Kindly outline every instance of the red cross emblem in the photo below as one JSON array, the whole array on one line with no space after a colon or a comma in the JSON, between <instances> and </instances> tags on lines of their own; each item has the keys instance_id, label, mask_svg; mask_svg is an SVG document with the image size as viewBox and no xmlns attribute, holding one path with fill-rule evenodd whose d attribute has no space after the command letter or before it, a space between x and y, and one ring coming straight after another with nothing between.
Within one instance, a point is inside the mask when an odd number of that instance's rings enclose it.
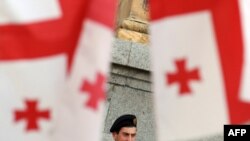
<instances>
[{"instance_id":1,"label":"red cross emblem","mask_svg":"<svg viewBox=\"0 0 250 141\"><path fill-rule=\"evenodd\" d=\"M48 120L50 119L50 111L48 110L42 110L44 111L38 110L37 105L37 100L25 100L26 108L24 111L16 110L14 113L15 118L15 122L19 122L21 120L25 120L27 123L26 129L27 131L32 130L39 130L39 128L38 123L37 123L39 119L43 119Z\"/></svg>"},{"instance_id":2,"label":"red cross emblem","mask_svg":"<svg viewBox=\"0 0 250 141\"><path fill-rule=\"evenodd\" d=\"M198 69L194 69L189 71L186 69L186 60L182 59L183 60L177 60L175 63L177 68L177 72L175 73L168 73L166 74L166 78L167 84L172 85L170 84L177 83L181 86L180 87L179 92L181 95L191 93L191 90L189 85L189 81L194 80L198 81L200 78Z\"/></svg>"},{"instance_id":3,"label":"red cross emblem","mask_svg":"<svg viewBox=\"0 0 250 141\"><path fill-rule=\"evenodd\" d=\"M92 84L88 81L86 80L85 79L81 88L81 91L85 92L89 95L89 99L86 104L86 106L92 108L93 110L97 110L98 104L98 102L105 99L105 94L104 87L106 80L105 76L99 73L98 72L97 77L94 83Z\"/></svg>"}]
</instances>

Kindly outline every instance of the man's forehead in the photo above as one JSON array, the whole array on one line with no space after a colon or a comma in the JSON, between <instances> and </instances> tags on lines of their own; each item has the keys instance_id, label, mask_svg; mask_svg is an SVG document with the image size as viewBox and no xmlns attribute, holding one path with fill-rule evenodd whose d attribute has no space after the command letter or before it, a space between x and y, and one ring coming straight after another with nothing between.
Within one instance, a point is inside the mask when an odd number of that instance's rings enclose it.
<instances>
[{"instance_id":1,"label":"man's forehead","mask_svg":"<svg viewBox=\"0 0 250 141\"><path fill-rule=\"evenodd\" d=\"M135 127L122 127L120 131L121 132L126 133L128 133L132 134L137 132L137 128Z\"/></svg>"}]
</instances>

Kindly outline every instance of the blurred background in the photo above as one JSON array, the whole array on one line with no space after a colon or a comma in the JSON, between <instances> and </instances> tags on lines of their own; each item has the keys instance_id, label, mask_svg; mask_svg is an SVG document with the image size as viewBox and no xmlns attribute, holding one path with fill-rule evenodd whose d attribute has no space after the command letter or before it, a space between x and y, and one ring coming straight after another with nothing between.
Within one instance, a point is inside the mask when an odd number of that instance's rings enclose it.
<instances>
[{"instance_id":1,"label":"blurred background","mask_svg":"<svg viewBox=\"0 0 250 141\"><path fill-rule=\"evenodd\" d=\"M149 19L148 0L119 0L116 22L116 29L115 34L116 38L113 46L112 57L112 63L110 77L108 83L108 92L105 122L103 133L103 141L112 141L112 137L109 131L112 124L116 118L123 114L135 114L138 119L138 124L137 141L156 141L156 136L153 106L150 72L149 39ZM223 133L220 134L192 140L194 141L223 141Z\"/></svg>"}]
</instances>

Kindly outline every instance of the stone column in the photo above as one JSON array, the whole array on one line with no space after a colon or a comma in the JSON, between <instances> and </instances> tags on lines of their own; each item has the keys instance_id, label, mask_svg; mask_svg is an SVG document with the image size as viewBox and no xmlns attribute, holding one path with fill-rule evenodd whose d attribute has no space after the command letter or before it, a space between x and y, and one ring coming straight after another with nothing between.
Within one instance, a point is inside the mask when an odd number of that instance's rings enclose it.
<instances>
[{"instance_id":1,"label":"stone column","mask_svg":"<svg viewBox=\"0 0 250 141\"><path fill-rule=\"evenodd\" d=\"M119 5L117 17L117 25L116 34L117 38L134 42L143 43L148 43L148 24L149 16L147 0L119 0Z\"/></svg>"}]
</instances>

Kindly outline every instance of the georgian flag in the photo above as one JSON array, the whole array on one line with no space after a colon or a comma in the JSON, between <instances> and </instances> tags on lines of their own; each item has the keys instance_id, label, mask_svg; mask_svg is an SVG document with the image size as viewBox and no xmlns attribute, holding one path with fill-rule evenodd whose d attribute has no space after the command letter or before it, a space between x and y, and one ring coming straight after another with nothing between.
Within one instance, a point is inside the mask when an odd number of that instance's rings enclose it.
<instances>
[{"instance_id":1,"label":"georgian flag","mask_svg":"<svg viewBox=\"0 0 250 141\"><path fill-rule=\"evenodd\" d=\"M42 0L38 1L30 0L24 0L21 2L17 0L2 0L0 3L0 92L1 96L0 101L0 140L7 141L80 141L86 140L97 141L101 140L102 130L102 124L104 116L105 86L109 66L111 46L113 35L112 27L113 27L115 7L115 0L93 0L89 1L85 0Z\"/></svg>"},{"instance_id":2,"label":"georgian flag","mask_svg":"<svg viewBox=\"0 0 250 141\"><path fill-rule=\"evenodd\" d=\"M154 91L154 100L156 112L157 131L159 141L176 140L183 140L199 138L216 134L223 133L223 124L244 124L250 120L250 59L250 43L250 30L249 26L250 22L250 2L246 0L152 0L150 4L151 16L152 50L152 55Z\"/></svg>"}]
</instances>

